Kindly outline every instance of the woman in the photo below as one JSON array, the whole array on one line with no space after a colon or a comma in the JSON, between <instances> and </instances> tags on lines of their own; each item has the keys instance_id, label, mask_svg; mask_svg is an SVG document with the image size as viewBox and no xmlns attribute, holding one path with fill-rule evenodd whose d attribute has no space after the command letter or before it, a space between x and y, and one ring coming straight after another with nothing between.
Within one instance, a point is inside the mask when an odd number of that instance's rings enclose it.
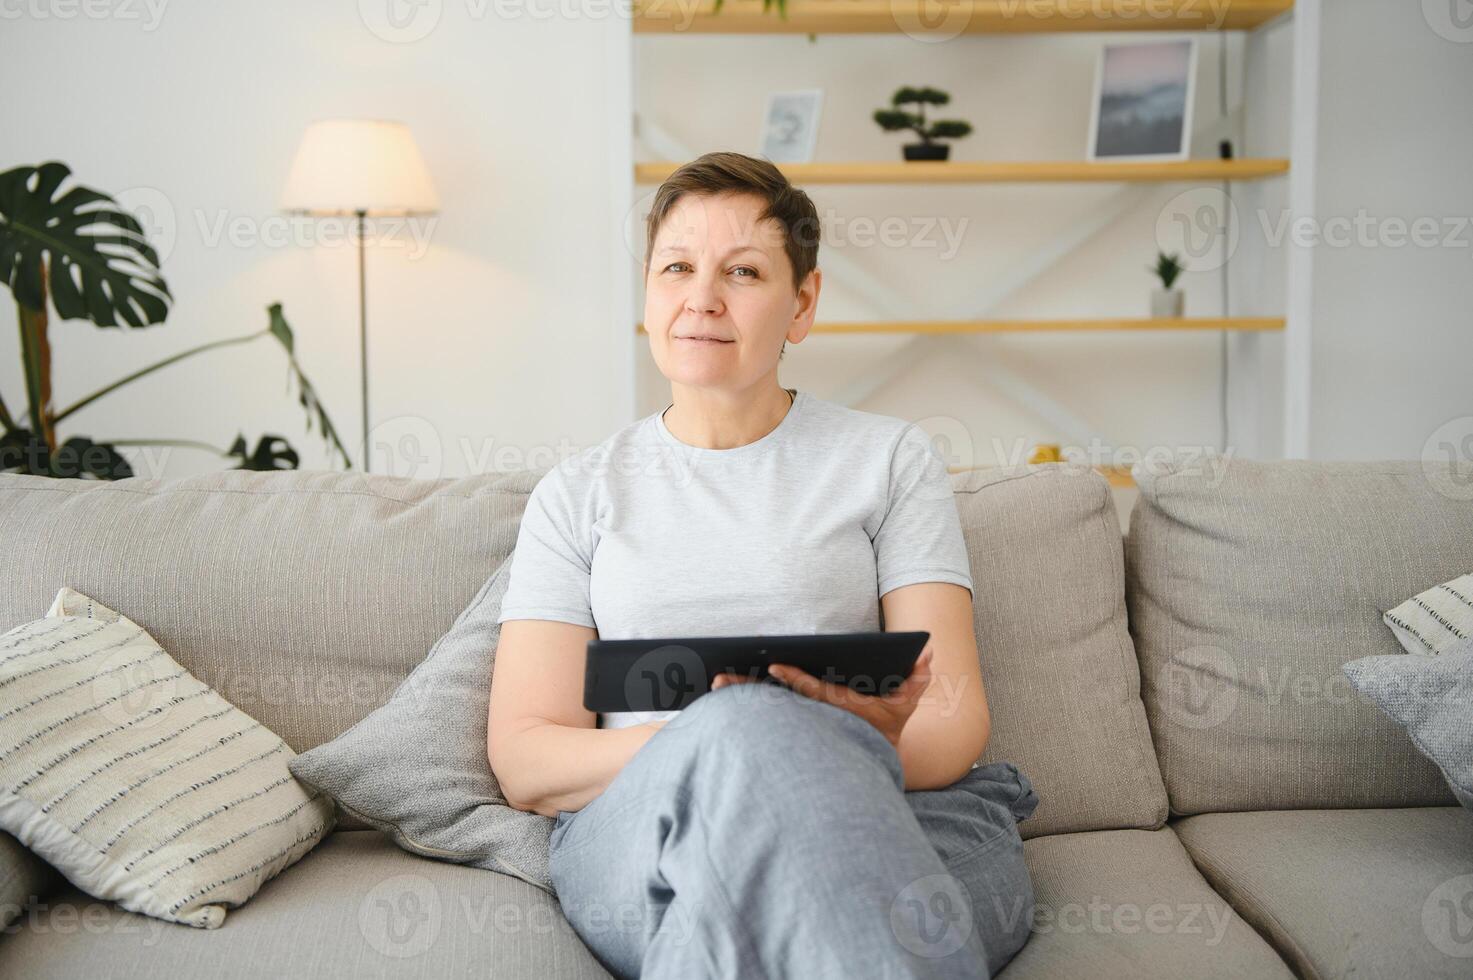
<instances>
[{"instance_id":1,"label":"woman","mask_svg":"<svg viewBox=\"0 0 1473 980\"><path fill-rule=\"evenodd\" d=\"M511 806L554 817L549 866L564 913L604 966L619 977L978 977L999 971L1027 939L1034 899L1016 824L1037 806L1029 781L1009 762L976 767L991 729L973 628L970 568L948 475L923 429L899 419L850 409L777 384L785 341L801 342L813 325L820 284L817 210L771 163L735 153L710 153L678 169L657 191L647 226L645 327L655 361L672 386L672 404L551 469L533 490L524 513L503 609L489 713L488 756ZM594 714L582 708L583 659L589 639L881 630L927 630L932 638L906 683L886 697L861 694L790 668L773 668L776 685L723 675L684 712Z\"/></svg>"}]
</instances>

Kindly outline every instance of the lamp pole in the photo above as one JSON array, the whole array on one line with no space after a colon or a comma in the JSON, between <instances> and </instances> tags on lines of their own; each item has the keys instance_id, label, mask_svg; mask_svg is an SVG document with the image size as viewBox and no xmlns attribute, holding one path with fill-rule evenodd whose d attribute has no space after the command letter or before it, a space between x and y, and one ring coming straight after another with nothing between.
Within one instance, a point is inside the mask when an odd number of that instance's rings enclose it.
<instances>
[{"instance_id":1,"label":"lamp pole","mask_svg":"<svg viewBox=\"0 0 1473 980\"><path fill-rule=\"evenodd\" d=\"M353 217L358 237L358 258L362 464L364 473L371 472L371 452L366 293L366 218L371 214L435 214L440 204L431 179L407 126L395 121L367 119L329 119L312 122L304 132L291 165L282 195L282 209L294 213Z\"/></svg>"}]
</instances>

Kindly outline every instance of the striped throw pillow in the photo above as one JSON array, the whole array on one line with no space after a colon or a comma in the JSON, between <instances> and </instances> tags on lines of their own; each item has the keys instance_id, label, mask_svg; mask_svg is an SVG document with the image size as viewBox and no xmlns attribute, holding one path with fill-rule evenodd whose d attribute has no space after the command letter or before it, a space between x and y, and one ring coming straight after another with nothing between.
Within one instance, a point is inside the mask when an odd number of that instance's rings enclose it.
<instances>
[{"instance_id":1,"label":"striped throw pillow","mask_svg":"<svg viewBox=\"0 0 1473 980\"><path fill-rule=\"evenodd\" d=\"M306 854L332 828L335 810L331 799L301 786L287 769L294 754L281 739L182 668L137 623L69 588L61 589L46 616L0 635L0 825L87 893L145 915L202 928L220 927L227 907L240 906L268 880Z\"/></svg>"},{"instance_id":2,"label":"striped throw pillow","mask_svg":"<svg viewBox=\"0 0 1473 980\"><path fill-rule=\"evenodd\" d=\"M1473 572L1429 589L1409 599L1383 615L1383 620L1407 652L1415 654L1436 655L1473 635Z\"/></svg>"}]
</instances>

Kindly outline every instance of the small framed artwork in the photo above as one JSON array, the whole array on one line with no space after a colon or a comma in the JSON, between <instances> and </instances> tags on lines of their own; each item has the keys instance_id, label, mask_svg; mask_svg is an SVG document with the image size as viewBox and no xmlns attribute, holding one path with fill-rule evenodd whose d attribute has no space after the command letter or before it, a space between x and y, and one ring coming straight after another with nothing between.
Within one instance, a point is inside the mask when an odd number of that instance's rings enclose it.
<instances>
[{"instance_id":1,"label":"small framed artwork","mask_svg":"<svg viewBox=\"0 0 1473 980\"><path fill-rule=\"evenodd\" d=\"M1195 85L1197 46L1195 39L1104 44L1098 60L1089 135L1087 158L1092 161L1163 160L1185 160L1190 153L1191 121Z\"/></svg>"},{"instance_id":2,"label":"small framed artwork","mask_svg":"<svg viewBox=\"0 0 1473 980\"><path fill-rule=\"evenodd\" d=\"M816 90L770 93L765 117L761 154L773 163L812 162L822 106L823 91Z\"/></svg>"}]
</instances>

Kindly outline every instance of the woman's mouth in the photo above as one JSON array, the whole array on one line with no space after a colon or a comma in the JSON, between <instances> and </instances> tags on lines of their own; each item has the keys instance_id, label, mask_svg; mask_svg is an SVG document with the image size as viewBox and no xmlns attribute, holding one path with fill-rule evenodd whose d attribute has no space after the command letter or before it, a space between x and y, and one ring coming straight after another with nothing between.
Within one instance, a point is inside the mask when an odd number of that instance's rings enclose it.
<instances>
[{"instance_id":1,"label":"woman's mouth","mask_svg":"<svg viewBox=\"0 0 1473 980\"><path fill-rule=\"evenodd\" d=\"M698 345L712 346L732 343L733 341L716 338L698 337L679 337L675 339Z\"/></svg>"}]
</instances>

